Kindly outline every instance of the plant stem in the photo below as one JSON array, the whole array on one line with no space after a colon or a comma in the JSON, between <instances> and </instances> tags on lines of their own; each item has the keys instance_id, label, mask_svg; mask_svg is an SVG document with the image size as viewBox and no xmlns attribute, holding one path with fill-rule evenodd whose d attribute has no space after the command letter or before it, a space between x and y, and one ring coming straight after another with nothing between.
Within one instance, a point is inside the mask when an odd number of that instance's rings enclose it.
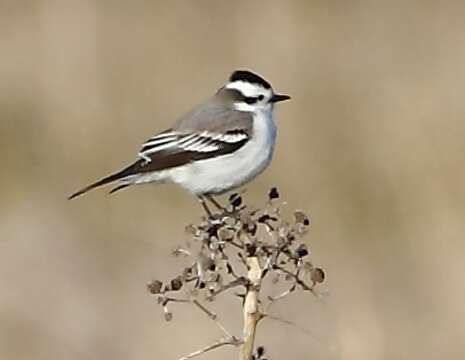
<instances>
[{"instance_id":1,"label":"plant stem","mask_svg":"<svg viewBox=\"0 0 465 360\"><path fill-rule=\"evenodd\" d=\"M254 343L257 325L263 315L259 310L259 295L261 283L262 271L257 257L248 257L246 261L248 268L248 285L243 308L243 343L240 349L240 360L251 360L254 348Z\"/></svg>"}]
</instances>

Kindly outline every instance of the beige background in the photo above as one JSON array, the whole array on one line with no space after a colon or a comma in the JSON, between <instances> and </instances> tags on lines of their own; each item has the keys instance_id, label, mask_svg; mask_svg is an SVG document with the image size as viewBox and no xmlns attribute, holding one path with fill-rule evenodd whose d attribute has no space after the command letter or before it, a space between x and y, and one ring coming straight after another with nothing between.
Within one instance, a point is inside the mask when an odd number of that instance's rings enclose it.
<instances>
[{"instance_id":1,"label":"beige background","mask_svg":"<svg viewBox=\"0 0 465 360\"><path fill-rule=\"evenodd\" d=\"M251 68L268 78L278 91L293 95L292 101L278 106L279 138L272 168L247 187L247 199L258 205L269 187L276 184L291 208L302 208L311 215L313 226L307 239L315 262L327 269L329 295L320 302L306 294L297 295L275 308L277 315L290 319L311 332L311 336L282 324L263 322L258 341L267 347L271 359L463 359L465 355L464 213L465 89L465 5L462 1L176 1L0 1L0 359L175 359L216 339L220 334L200 313L178 308L173 322L167 324L144 287L152 277L167 278L178 265L167 253L185 238L182 227L200 216L199 206L189 195L172 186L132 188L110 198L103 189L69 203L66 194L133 161L140 143L221 86L233 68ZM215 304L218 311L231 307L224 319L236 332L240 326L239 303L225 299ZM235 359L234 349L222 349L204 359Z\"/></svg>"}]
</instances>

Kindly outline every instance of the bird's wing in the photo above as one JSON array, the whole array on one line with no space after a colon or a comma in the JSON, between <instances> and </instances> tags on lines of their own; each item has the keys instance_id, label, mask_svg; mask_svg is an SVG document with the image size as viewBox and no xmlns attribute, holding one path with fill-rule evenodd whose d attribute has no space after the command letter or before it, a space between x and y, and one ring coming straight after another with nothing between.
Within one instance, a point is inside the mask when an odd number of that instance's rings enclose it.
<instances>
[{"instance_id":1,"label":"bird's wing","mask_svg":"<svg viewBox=\"0 0 465 360\"><path fill-rule=\"evenodd\" d=\"M138 174L163 170L187 164L197 160L204 160L231 153L245 145L252 135L253 123L253 117L251 113L243 112L212 106L210 111L205 111L205 107L198 107L176 122L173 128L150 138L143 144L137 161L120 171L110 175L76 192L69 197L71 199L97 187L116 181L125 179ZM123 184L112 191L116 191L129 185Z\"/></svg>"},{"instance_id":2,"label":"bird's wing","mask_svg":"<svg viewBox=\"0 0 465 360\"><path fill-rule=\"evenodd\" d=\"M162 133L149 139L143 146L139 154L140 159L119 172L110 175L94 183L89 185L69 196L70 200L93 189L112 182L126 179L134 175L163 170L187 164L194 161L207 159L233 152L243 146L249 140L249 134L243 129L237 129L222 133L217 133L204 131L200 132L182 133L171 130ZM125 187L130 186L126 182L111 190L114 192Z\"/></svg>"},{"instance_id":3,"label":"bird's wing","mask_svg":"<svg viewBox=\"0 0 465 360\"><path fill-rule=\"evenodd\" d=\"M139 153L140 161L139 172L156 171L182 165L193 161L206 159L234 152L244 145L252 137L253 117L251 113L221 108L210 107L210 111L204 111L206 107L204 106L193 111L178 121L173 128L148 139L143 145Z\"/></svg>"},{"instance_id":4,"label":"bird's wing","mask_svg":"<svg viewBox=\"0 0 465 360\"><path fill-rule=\"evenodd\" d=\"M188 133L175 133L171 136L155 136L144 143L139 154L140 160L138 161L139 165L133 172L146 172L157 171L182 165L198 160L203 160L234 152L244 145L249 139L249 134L240 128L223 133L216 133L207 131Z\"/></svg>"},{"instance_id":5,"label":"bird's wing","mask_svg":"<svg viewBox=\"0 0 465 360\"><path fill-rule=\"evenodd\" d=\"M190 152L207 153L212 153L221 152L228 148L231 148L226 152L234 151L237 146L242 146L244 142L248 140L249 134L243 129L235 129L223 133L213 132L204 130L199 132L184 132L168 131L155 136L149 139L143 144L139 154L140 157L150 162L152 161L151 157L153 154L162 153L166 155L170 153Z\"/></svg>"}]
</instances>

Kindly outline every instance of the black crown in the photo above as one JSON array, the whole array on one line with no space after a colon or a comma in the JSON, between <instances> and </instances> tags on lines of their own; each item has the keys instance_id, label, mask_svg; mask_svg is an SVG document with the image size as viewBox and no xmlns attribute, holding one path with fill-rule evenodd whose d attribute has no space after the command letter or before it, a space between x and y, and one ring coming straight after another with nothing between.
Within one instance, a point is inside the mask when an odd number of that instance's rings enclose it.
<instances>
[{"instance_id":1,"label":"black crown","mask_svg":"<svg viewBox=\"0 0 465 360\"><path fill-rule=\"evenodd\" d=\"M271 85L268 82L258 75L246 70L237 70L232 73L229 80L230 82L239 81L243 81L255 84L258 84L262 86L267 89L271 89Z\"/></svg>"}]
</instances>

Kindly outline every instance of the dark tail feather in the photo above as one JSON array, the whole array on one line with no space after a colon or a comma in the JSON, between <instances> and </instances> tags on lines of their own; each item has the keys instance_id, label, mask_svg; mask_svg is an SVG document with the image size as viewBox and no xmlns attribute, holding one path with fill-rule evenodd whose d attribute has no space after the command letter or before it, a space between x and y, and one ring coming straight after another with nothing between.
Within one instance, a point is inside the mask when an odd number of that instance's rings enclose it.
<instances>
[{"instance_id":1,"label":"dark tail feather","mask_svg":"<svg viewBox=\"0 0 465 360\"><path fill-rule=\"evenodd\" d=\"M67 198L70 200L87 192L93 189L98 187L115 181L125 177L128 176L128 168L116 173L108 176L92 184L85 187L71 195ZM118 190L118 189L122 188L123 184L114 189L114 191ZM124 187L127 186L125 183Z\"/></svg>"}]
</instances>

